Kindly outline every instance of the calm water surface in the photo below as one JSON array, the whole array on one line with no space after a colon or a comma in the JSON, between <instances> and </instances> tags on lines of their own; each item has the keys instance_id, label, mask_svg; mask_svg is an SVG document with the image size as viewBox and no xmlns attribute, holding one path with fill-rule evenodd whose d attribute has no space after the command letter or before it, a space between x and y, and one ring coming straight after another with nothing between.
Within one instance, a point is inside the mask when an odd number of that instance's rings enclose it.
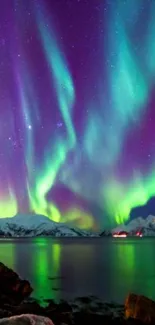
<instances>
[{"instance_id":1,"label":"calm water surface","mask_svg":"<svg viewBox=\"0 0 155 325\"><path fill-rule=\"evenodd\" d=\"M26 278L30 281L34 289L33 296L40 299L44 298L67 299L85 295L93 295L98 296L107 301L123 302L127 293L133 291L139 294L143 294L155 299L155 239L150 238L120 239L105 238L101 239L62 239L36 238L34 239L10 239L0 240L0 260L20 274L21 277Z\"/></svg>"}]
</instances>

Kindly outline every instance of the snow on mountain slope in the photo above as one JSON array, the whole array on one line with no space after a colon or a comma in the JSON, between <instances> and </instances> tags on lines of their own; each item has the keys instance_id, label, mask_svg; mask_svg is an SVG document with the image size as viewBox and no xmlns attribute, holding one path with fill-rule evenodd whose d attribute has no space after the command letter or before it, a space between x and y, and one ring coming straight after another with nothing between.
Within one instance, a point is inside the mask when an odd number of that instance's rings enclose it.
<instances>
[{"instance_id":1,"label":"snow on mountain slope","mask_svg":"<svg viewBox=\"0 0 155 325\"><path fill-rule=\"evenodd\" d=\"M17 214L17 215L11 218L4 218L0 219L0 236L22 237L45 236L68 237L74 237L85 236L83 237L95 236L95 233L94 235L90 232L85 231L68 227L64 224L60 223L57 223L51 220L47 217L42 215L28 214L30 215Z\"/></svg>"},{"instance_id":2,"label":"snow on mountain slope","mask_svg":"<svg viewBox=\"0 0 155 325\"><path fill-rule=\"evenodd\" d=\"M122 232L120 231L125 231L131 235L135 235L137 231L139 231L145 236L155 236L155 216L149 215L146 219L139 217L129 222L128 224L124 225L120 225L120 226L115 228L112 230L112 234Z\"/></svg>"}]
</instances>

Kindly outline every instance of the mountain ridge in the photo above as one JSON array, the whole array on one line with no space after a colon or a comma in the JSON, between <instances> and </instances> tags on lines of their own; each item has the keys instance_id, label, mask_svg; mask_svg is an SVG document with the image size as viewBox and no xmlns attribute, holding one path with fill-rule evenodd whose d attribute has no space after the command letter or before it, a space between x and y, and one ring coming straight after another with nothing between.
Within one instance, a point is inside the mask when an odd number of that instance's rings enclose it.
<instances>
[{"instance_id":1,"label":"mountain ridge","mask_svg":"<svg viewBox=\"0 0 155 325\"><path fill-rule=\"evenodd\" d=\"M3 237L33 237L42 236L65 237L98 237L99 235L90 231L78 229L79 228L70 227L66 225L63 223L58 223L51 220L47 217L42 215L32 214L17 214L16 216L9 218L1 218L0 221L0 236Z\"/></svg>"},{"instance_id":2,"label":"mountain ridge","mask_svg":"<svg viewBox=\"0 0 155 325\"><path fill-rule=\"evenodd\" d=\"M127 224L121 225L111 230L112 235L117 234L121 232L125 232L129 234L130 235L136 235L137 232L139 232L144 236L155 236L155 216L151 215L150 214L147 218L139 217L135 218L135 219L128 222Z\"/></svg>"}]
</instances>

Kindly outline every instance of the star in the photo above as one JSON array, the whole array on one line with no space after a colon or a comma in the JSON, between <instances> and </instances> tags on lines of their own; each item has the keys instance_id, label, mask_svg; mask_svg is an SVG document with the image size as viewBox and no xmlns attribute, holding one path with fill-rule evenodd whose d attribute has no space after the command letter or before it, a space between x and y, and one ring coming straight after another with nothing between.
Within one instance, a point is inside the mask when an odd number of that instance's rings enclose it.
<instances>
[{"instance_id":1,"label":"star","mask_svg":"<svg viewBox=\"0 0 155 325\"><path fill-rule=\"evenodd\" d=\"M63 123L62 122L58 122L57 124L57 128L58 126L59 128L63 126Z\"/></svg>"}]
</instances>

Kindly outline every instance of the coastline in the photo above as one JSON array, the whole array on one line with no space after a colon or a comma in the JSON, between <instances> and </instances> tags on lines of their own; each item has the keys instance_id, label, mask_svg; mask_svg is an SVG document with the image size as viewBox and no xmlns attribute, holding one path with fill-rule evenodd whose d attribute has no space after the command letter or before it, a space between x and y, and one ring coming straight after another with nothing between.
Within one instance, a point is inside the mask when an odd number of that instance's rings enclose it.
<instances>
[{"instance_id":1,"label":"coastline","mask_svg":"<svg viewBox=\"0 0 155 325\"><path fill-rule=\"evenodd\" d=\"M125 305L121 305L113 303L106 303L102 301L96 297L90 296L85 297L81 297L77 298L73 301L66 301L62 300L58 303L57 303L51 299L45 299L46 304L47 303L46 307L41 306L39 302L31 297L23 301L19 304L13 305L6 304L2 306L0 299L0 318L6 318L14 316L25 315L34 315L46 317L52 321L54 325L108 325L112 324L117 325L141 325L145 323L154 324L154 322L144 322L139 319L133 318L126 318L125 313Z\"/></svg>"}]
</instances>

